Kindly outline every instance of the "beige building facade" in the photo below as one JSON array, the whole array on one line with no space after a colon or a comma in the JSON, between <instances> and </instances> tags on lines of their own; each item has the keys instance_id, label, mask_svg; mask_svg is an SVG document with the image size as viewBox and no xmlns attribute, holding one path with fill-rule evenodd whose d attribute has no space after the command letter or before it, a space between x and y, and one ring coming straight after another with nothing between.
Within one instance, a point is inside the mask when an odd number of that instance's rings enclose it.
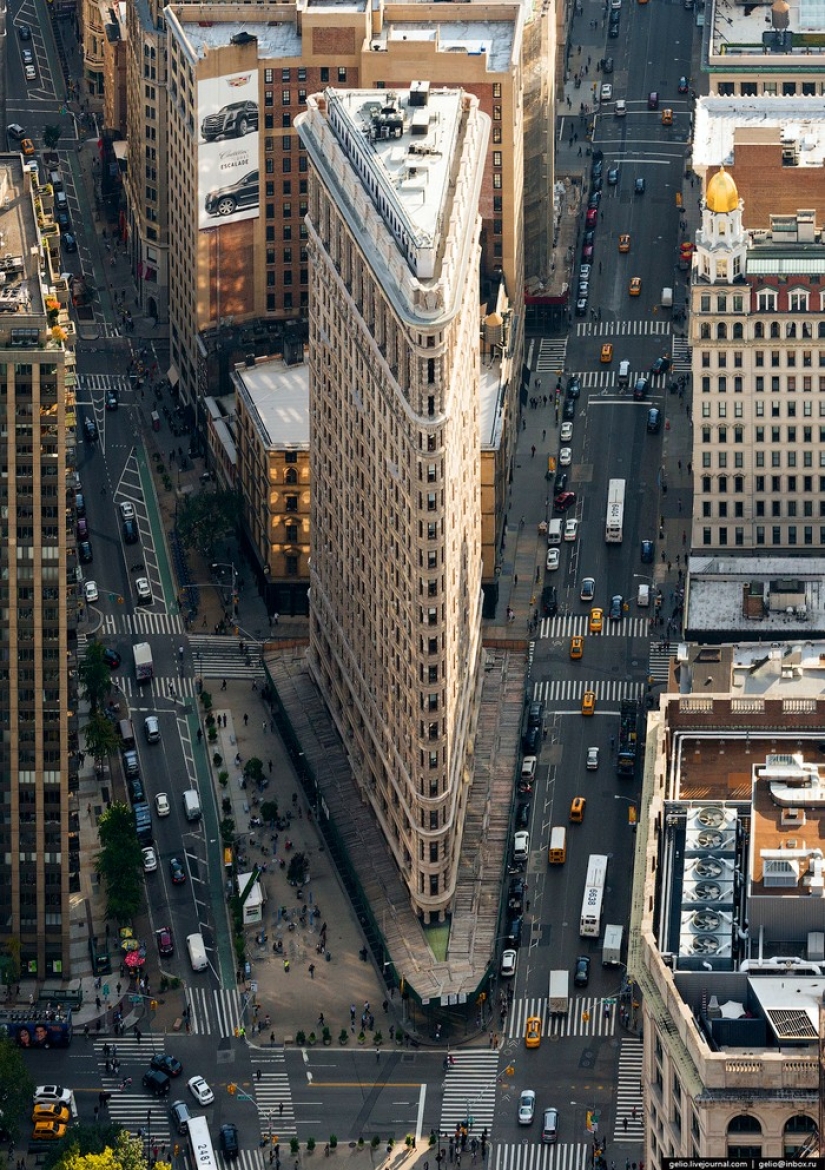
<instances>
[{"instance_id":1,"label":"beige building facade","mask_svg":"<svg viewBox=\"0 0 825 1170\"><path fill-rule=\"evenodd\" d=\"M382 90L336 91L310 97L297 126L310 160L308 245L312 253L310 311L310 441L312 480L310 660L315 677L343 737L362 800L368 801L405 882L414 911L426 922L443 920L450 910L460 853L478 675L481 607L478 306L480 206L490 123L471 94L422 84L388 97Z\"/></svg>"},{"instance_id":2,"label":"beige building facade","mask_svg":"<svg viewBox=\"0 0 825 1170\"><path fill-rule=\"evenodd\" d=\"M68 325L66 282L57 290L52 278L60 259L59 233L50 216L52 189L39 189L18 154L0 156L0 227L4 241L2 297L0 303L0 408L3 417L2 538L0 542L0 637L4 663L0 678L0 805L3 809L0 857L0 950L10 955L19 947L21 975L52 978L70 977L70 910L72 893L79 889L80 869L78 811L76 800L77 690L71 655L76 643L77 601L73 476L76 438L75 431L73 334Z\"/></svg>"}]
</instances>

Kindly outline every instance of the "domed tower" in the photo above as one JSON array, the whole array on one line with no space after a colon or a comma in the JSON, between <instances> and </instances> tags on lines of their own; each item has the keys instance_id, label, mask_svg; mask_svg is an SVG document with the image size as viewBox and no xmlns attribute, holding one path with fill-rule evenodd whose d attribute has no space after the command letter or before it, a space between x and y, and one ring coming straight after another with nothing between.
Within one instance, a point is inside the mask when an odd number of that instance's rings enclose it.
<instances>
[{"instance_id":1,"label":"domed tower","mask_svg":"<svg viewBox=\"0 0 825 1170\"><path fill-rule=\"evenodd\" d=\"M742 205L735 182L723 166L708 182L702 207L702 225L696 236L699 279L716 284L731 284L744 275L747 245L747 238L742 225Z\"/></svg>"}]
</instances>

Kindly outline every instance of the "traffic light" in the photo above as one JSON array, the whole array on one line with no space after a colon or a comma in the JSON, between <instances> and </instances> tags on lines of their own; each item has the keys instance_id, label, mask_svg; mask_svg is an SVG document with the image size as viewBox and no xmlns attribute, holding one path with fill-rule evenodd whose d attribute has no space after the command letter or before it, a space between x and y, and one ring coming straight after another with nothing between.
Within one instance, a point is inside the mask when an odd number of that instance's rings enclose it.
<instances>
[{"instance_id":1,"label":"traffic light","mask_svg":"<svg viewBox=\"0 0 825 1170\"><path fill-rule=\"evenodd\" d=\"M158 1006L158 1002L156 999L152 999L151 1001L150 999L150 1009L154 1011L155 1010L157 1010Z\"/></svg>"}]
</instances>

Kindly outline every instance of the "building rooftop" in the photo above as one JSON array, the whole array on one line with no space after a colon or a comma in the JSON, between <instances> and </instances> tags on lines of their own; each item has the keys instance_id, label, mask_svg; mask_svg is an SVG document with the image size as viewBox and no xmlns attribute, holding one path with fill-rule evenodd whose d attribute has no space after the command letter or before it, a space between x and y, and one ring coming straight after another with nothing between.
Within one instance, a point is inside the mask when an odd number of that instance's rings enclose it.
<instances>
[{"instance_id":1,"label":"building rooftop","mask_svg":"<svg viewBox=\"0 0 825 1170\"><path fill-rule=\"evenodd\" d=\"M270 448L309 448L309 367L303 362L290 365L278 358L258 362L255 366L235 368L233 378L238 392L245 400L249 414L257 423L264 446Z\"/></svg>"},{"instance_id":2,"label":"building rooftop","mask_svg":"<svg viewBox=\"0 0 825 1170\"><path fill-rule=\"evenodd\" d=\"M783 146L794 147L797 166L822 168L825 157L825 107L820 97L770 96L747 98L732 96L708 96L697 99L695 106L692 164L697 171L721 165L729 166L735 163L735 137L743 136L743 141L754 142L756 131L767 142L781 141Z\"/></svg>"},{"instance_id":3,"label":"building rooftop","mask_svg":"<svg viewBox=\"0 0 825 1170\"><path fill-rule=\"evenodd\" d=\"M374 49L386 51L392 41L425 41L434 43L437 51L448 53L459 53L471 56L487 56L487 70L492 73L506 72L510 67L515 39L515 16L518 9L514 8L514 20L499 20L457 21L449 18L439 23L390 20L379 33L370 40Z\"/></svg>"},{"instance_id":4,"label":"building rooftop","mask_svg":"<svg viewBox=\"0 0 825 1170\"><path fill-rule=\"evenodd\" d=\"M224 11L218 6L210 6L210 25L199 24L196 5L177 5L165 10L172 26L178 25L181 37L188 46L194 58L203 59L212 51L225 48L231 36L244 32L258 41L258 59L300 58L302 54L302 39L295 24L294 9L291 5L271 7L273 22L238 20L238 9L233 6ZM276 20L282 14L282 23Z\"/></svg>"},{"instance_id":5,"label":"building rooftop","mask_svg":"<svg viewBox=\"0 0 825 1170\"><path fill-rule=\"evenodd\" d=\"M39 234L35 217L29 176L24 169L22 156L16 153L0 154L0 277L0 322L11 327L31 324L27 321L15 320L14 316L36 317L42 320L45 316L45 307L41 287Z\"/></svg>"},{"instance_id":6,"label":"building rooftop","mask_svg":"<svg viewBox=\"0 0 825 1170\"><path fill-rule=\"evenodd\" d=\"M808 73L821 67L822 42L816 35L825 32L825 10L820 0L782 0L781 4L738 3L733 0L714 0L706 9L705 20L710 23L711 53L730 69L741 68L743 63L736 58L759 56L759 62L751 62L750 67L763 73L769 72L778 57L783 58L783 72L787 72L787 57L792 58L794 67Z\"/></svg>"},{"instance_id":7,"label":"building rooftop","mask_svg":"<svg viewBox=\"0 0 825 1170\"><path fill-rule=\"evenodd\" d=\"M825 557L740 556L715 554L710 556L694 555L689 558L684 626L686 638L707 641L811 639L825 629Z\"/></svg>"}]
</instances>

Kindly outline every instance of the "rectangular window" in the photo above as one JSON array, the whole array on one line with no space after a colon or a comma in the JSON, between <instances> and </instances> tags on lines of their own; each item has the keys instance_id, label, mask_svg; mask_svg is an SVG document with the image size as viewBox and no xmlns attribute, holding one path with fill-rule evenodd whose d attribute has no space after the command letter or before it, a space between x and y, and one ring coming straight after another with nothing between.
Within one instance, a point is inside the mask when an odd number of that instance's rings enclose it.
<instances>
[{"instance_id":1,"label":"rectangular window","mask_svg":"<svg viewBox=\"0 0 825 1170\"><path fill-rule=\"evenodd\" d=\"M281 102L282 106L289 106L291 101L291 94L290 90L286 89L282 91L282 95Z\"/></svg>"}]
</instances>

